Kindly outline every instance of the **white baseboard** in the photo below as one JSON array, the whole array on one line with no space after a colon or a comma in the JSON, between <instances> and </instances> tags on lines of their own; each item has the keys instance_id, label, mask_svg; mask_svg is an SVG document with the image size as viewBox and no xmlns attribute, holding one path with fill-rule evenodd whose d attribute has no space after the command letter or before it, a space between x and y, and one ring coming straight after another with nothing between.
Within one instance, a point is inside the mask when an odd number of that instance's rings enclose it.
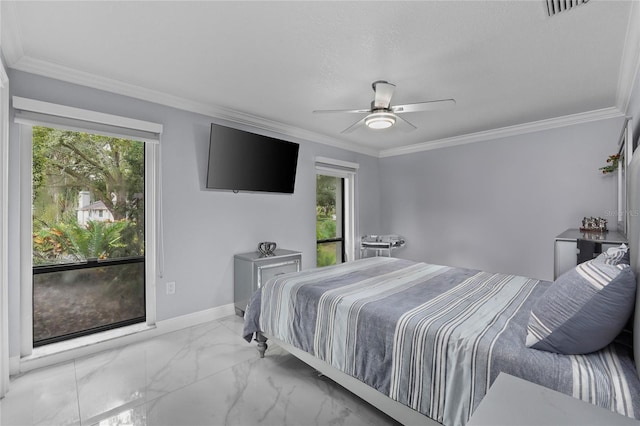
<instances>
[{"instance_id":1,"label":"white baseboard","mask_svg":"<svg viewBox=\"0 0 640 426\"><path fill-rule=\"evenodd\" d=\"M12 376L19 373L20 367L20 359L19 355L14 357L10 357L9 360L9 374Z\"/></svg>"},{"instance_id":2,"label":"white baseboard","mask_svg":"<svg viewBox=\"0 0 640 426\"><path fill-rule=\"evenodd\" d=\"M77 358L143 341L151 338L200 324L220 319L235 314L234 303L225 305L177 317L159 321L155 324L139 324L94 334L63 342L48 345L44 347L35 349L31 355L23 357L17 356L9 358L10 375L15 375L39 368L70 361Z\"/></svg>"},{"instance_id":3,"label":"white baseboard","mask_svg":"<svg viewBox=\"0 0 640 426\"><path fill-rule=\"evenodd\" d=\"M235 314L235 308L233 303L230 304L216 307L168 319L159 321L155 324L160 334L164 334L207 322L217 320Z\"/></svg>"}]
</instances>

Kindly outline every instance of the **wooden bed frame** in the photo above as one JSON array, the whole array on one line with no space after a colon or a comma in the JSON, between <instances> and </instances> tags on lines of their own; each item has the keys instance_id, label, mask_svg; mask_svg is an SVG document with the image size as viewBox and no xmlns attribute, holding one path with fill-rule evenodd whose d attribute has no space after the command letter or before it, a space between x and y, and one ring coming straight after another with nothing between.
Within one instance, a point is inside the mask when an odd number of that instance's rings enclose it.
<instances>
[{"instance_id":1,"label":"wooden bed frame","mask_svg":"<svg viewBox=\"0 0 640 426\"><path fill-rule=\"evenodd\" d=\"M362 382L338 370L320 359L289 344L261 333L257 333L258 350L262 359L267 348L267 339L271 340L282 348L310 366L399 422L406 425L418 424L435 426L441 424L427 416L390 398ZM640 360L640 154L632 157L632 161L627 170L627 204L628 208L626 212L628 236L631 258L631 265L636 275L637 285L633 336L634 348L634 360ZM640 362L636 361L636 368L640 378Z\"/></svg>"}]
</instances>

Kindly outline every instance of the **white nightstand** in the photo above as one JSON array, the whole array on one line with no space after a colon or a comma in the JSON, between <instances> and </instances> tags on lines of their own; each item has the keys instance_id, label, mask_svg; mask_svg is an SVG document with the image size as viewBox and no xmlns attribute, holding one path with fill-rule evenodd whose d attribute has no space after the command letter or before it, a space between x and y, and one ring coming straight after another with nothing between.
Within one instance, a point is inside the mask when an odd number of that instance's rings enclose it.
<instances>
[{"instance_id":1,"label":"white nightstand","mask_svg":"<svg viewBox=\"0 0 640 426\"><path fill-rule=\"evenodd\" d=\"M640 426L639 421L620 415L561 393L501 372L495 381L467 424L467 426L497 426L501 425L518 426L529 425L533 426L586 425L610 426L627 425Z\"/></svg>"},{"instance_id":2,"label":"white nightstand","mask_svg":"<svg viewBox=\"0 0 640 426\"><path fill-rule=\"evenodd\" d=\"M264 256L257 252L252 252L234 255L234 301L236 314L240 316L244 316L244 312L252 294L272 277L282 274L301 270L302 252L282 249L275 249L273 256Z\"/></svg>"}]
</instances>

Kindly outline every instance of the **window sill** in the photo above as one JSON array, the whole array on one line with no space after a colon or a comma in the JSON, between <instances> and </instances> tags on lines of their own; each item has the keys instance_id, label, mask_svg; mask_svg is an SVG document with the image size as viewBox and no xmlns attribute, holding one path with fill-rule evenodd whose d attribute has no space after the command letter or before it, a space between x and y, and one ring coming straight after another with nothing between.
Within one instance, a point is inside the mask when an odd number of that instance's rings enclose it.
<instances>
[{"instance_id":1,"label":"window sill","mask_svg":"<svg viewBox=\"0 0 640 426\"><path fill-rule=\"evenodd\" d=\"M35 348L30 355L21 357L20 362L20 372L24 372L35 369L72 360L76 358L93 354L105 350L125 345L148 338L153 337L153 333L146 333L157 328L155 325L149 325L145 323L140 323L132 325L76 338Z\"/></svg>"}]
</instances>

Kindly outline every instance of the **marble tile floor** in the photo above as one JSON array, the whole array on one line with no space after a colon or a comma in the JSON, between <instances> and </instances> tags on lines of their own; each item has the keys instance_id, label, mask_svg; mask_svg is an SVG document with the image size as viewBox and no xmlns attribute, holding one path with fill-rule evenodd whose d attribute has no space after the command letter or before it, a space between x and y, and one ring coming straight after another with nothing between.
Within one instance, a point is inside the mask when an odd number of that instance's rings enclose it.
<instances>
[{"instance_id":1,"label":"marble tile floor","mask_svg":"<svg viewBox=\"0 0 640 426\"><path fill-rule=\"evenodd\" d=\"M276 346L270 346L264 359L259 359L254 343L249 344L241 338L242 320L233 316L164 335L142 342L12 377L9 393L0 402L0 426L37 425L97 425L101 426L148 425L279 425L398 425L395 421L326 378L318 375L314 370Z\"/></svg>"}]
</instances>

